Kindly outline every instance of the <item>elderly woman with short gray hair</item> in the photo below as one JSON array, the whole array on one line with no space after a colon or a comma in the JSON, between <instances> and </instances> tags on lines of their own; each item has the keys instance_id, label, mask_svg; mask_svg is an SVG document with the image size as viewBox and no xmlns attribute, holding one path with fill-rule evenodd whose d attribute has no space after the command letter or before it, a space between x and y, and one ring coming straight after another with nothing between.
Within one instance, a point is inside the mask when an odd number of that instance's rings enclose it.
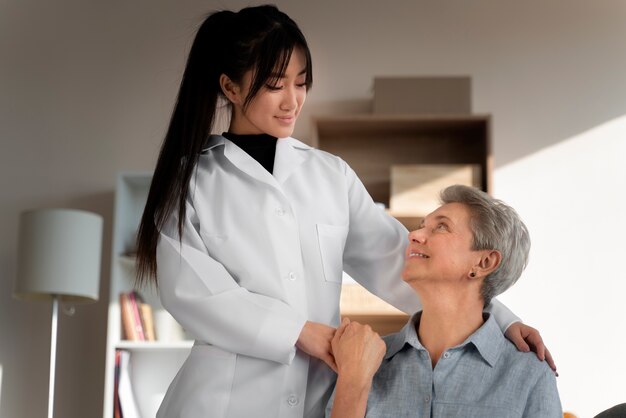
<instances>
[{"instance_id":1,"label":"elderly woman with short gray hair","mask_svg":"<svg viewBox=\"0 0 626 418\"><path fill-rule=\"evenodd\" d=\"M447 188L441 194L442 206L424 218L420 228L410 233L402 279L418 293L424 308L415 314L400 332L382 339L367 326L344 320L336 333L332 343L338 374L335 392L328 405L327 415L340 418L385 417L499 417L531 417L552 418L563 417L554 373L545 362L541 362L531 353L520 352L503 336L492 315L483 310L495 296L503 292L516 282L527 264L530 242L528 231L516 212L509 206L479 190L465 186L456 185Z\"/></svg>"}]
</instances>

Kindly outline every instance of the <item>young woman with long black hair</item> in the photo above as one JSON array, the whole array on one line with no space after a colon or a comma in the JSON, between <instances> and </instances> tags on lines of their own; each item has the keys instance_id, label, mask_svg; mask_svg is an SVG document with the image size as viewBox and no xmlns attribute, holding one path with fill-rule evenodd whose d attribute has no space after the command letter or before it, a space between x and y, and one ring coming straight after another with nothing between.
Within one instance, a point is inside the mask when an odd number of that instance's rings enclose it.
<instances>
[{"instance_id":1,"label":"young woman with long black hair","mask_svg":"<svg viewBox=\"0 0 626 418\"><path fill-rule=\"evenodd\" d=\"M305 38L293 20L271 5L212 13L200 27L191 49L171 121L159 156L138 235L138 282L157 284L163 305L196 340L189 356L169 388L157 416L164 418L191 417L321 417L332 389L335 365L330 343L338 324L342 269L349 273L369 290L410 314L420 307L414 292L400 280L407 229L376 206L351 168L342 159L310 147L290 136L312 82L312 59ZM523 347L525 334L543 351L539 334L517 322L506 331ZM231 119L228 133L211 135L218 112L229 111ZM517 319L500 304L494 314L504 330Z\"/></svg>"}]
</instances>

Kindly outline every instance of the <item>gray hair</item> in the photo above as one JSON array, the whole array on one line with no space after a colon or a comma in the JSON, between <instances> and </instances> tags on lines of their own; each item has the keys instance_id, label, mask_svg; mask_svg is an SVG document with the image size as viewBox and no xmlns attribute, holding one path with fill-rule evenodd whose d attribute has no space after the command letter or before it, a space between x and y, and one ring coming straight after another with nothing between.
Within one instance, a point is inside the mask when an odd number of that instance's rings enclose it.
<instances>
[{"instance_id":1,"label":"gray hair","mask_svg":"<svg viewBox=\"0 0 626 418\"><path fill-rule=\"evenodd\" d=\"M476 188L460 185L452 185L441 191L440 198L443 204L454 203L459 203L467 206L470 212L470 226L473 236L472 250L498 250L501 254L501 262L497 269L485 277L481 290L481 295L486 306L490 303L492 298L500 294L509 288L517 281L527 264L530 247L530 237L526 227L515 210L501 201Z\"/></svg>"}]
</instances>

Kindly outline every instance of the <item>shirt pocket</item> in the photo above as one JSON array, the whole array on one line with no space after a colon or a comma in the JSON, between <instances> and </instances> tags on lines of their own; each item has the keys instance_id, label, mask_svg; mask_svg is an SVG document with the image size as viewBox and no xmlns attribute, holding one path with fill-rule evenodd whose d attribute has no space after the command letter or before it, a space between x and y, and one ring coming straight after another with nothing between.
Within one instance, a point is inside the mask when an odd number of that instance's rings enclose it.
<instances>
[{"instance_id":1,"label":"shirt pocket","mask_svg":"<svg viewBox=\"0 0 626 418\"><path fill-rule=\"evenodd\" d=\"M348 231L348 227L339 225L316 224L319 248L323 267L324 277L327 282L341 283L343 271L343 254Z\"/></svg>"}]
</instances>

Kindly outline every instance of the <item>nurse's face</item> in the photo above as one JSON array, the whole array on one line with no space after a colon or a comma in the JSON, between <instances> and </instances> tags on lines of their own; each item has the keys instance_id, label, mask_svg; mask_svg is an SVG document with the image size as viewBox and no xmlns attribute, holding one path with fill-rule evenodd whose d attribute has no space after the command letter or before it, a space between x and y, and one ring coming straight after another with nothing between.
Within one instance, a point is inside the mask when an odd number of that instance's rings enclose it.
<instances>
[{"instance_id":1,"label":"nurse's face","mask_svg":"<svg viewBox=\"0 0 626 418\"><path fill-rule=\"evenodd\" d=\"M250 88L252 77L252 70L246 72L240 85L234 85L233 94L228 96L233 105L233 113L229 131L236 134L267 134L279 138L288 137L292 135L297 118L305 101L307 93L306 78L306 63L304 55L297 47L293 51L284 76L278 79L275 84L265 84L244 109L243 104Z\"/></svg>"}]
</instances>

